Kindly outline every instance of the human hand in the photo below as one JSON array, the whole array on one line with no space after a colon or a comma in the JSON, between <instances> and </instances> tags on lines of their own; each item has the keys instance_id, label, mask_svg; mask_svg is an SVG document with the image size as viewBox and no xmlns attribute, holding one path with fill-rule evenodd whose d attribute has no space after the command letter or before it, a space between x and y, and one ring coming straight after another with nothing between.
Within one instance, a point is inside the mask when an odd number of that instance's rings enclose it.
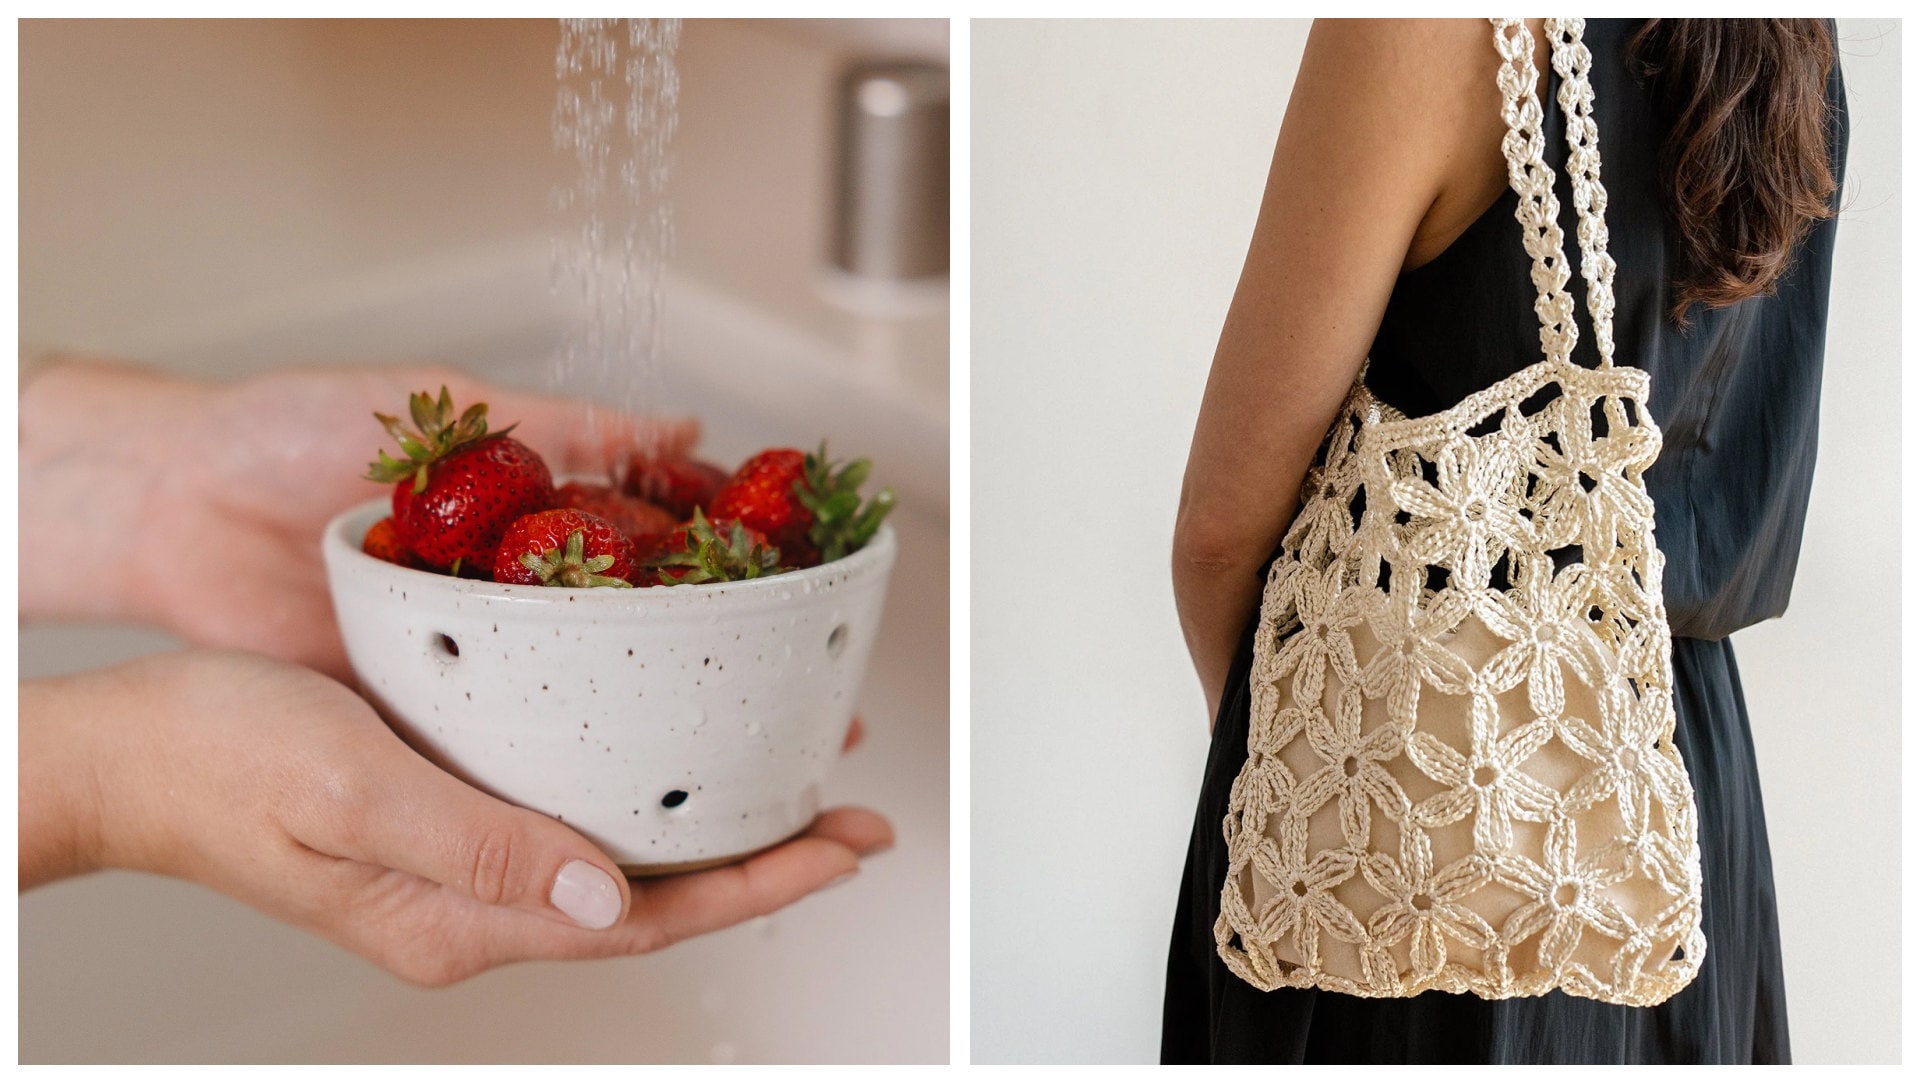
<instances>
[{"instance_id":1,"label":"human hand","mask_svg":"<svg viewBox=\"0 0 1920 1080\"><path fill-rule=\"evenodd\" d=\"M860 857L891 846L889 823L864 808L828 809L805 834L733 866L630 884L605 854L564 824L471 789L409 749L360 698L338 683L299 667L243 652L192 651L162 655L65 679L31 681L21 687L22 886L100 867L130 868L195 880L350 949L415 984L441 986L519 960L605 957L649 952L777 909L858 871ZM857 721L846 745L859 741Z\"/></svg>"},{"instance_id":2,"label":"human hand","mask_svg":"<svg viewBox=\"0 0 1920 1080\"><path fill-rule=\"evenodd\" d=\"M444 367L294 368L229 383L197 382L126 364L66 360L31 382L21 401L22 614L130 619L160 626L197 645L247 648L346 679L351 672L336 628L319 549L319 531L338 512L390 489L363 479L367 464L389 440L371 414L401 412L409 393L447 386L458 406L486 400L495 430L516 422L515 437L539 451L556 471L602 472L614 447L636 445L685 451L697 440L698 426L690 420L648 421L599 412L600 436L587 436L587 403L505 390ZM55 553L80 553L86 562L63 574L31 570L29 563Z\"/></svg>"}]
</instances>

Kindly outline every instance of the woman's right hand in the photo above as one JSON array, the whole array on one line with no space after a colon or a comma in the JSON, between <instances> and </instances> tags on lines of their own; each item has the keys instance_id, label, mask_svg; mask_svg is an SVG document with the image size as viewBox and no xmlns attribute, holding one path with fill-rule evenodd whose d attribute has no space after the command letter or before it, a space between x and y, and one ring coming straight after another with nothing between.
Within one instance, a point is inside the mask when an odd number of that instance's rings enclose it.
<instances>
[{"instance_id":1,"label":"woman's right hand","mask_svg":"<svg viewBox=\"0 0 1920 1080\"><path fill-rule=\"evenodd\" d=\"M350 949L413 983L438 987L517 960L603 957L647 952L775 910L858 871L860 857L890 845L891 827L870 810L830 809L802 836L736 865L629 886L611 859L575 831L546 816L501 802L455 779L408 748L361 698L340 684L302 667L243 652L191 651L150 657L106 670L21 683L21 888L99 867L138 869L198 881Z\"/></svg>"}]
</instances>

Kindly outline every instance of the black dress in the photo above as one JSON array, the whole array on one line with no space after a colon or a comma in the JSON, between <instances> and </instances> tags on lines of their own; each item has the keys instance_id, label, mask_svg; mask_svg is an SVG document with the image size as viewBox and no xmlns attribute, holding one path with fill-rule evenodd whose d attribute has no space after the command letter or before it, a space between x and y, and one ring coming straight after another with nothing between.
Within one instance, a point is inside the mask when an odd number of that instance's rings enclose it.
<instances>
[{"instance_id":1,"label":"black dress","mask_svg":"<svg viewBox=\"0 0 1920 1080\"><path fill-rule=\"evenodd\" d=\"M1249 625L1220 706L1182 885L1167 972L1162 1049L1163 1062L1372 1063L1785 1063L1789 1049L1772 867L1751 737L1729 633L1785 611L1797 558L1812 475L1835 221L1815 226L1772 295L1717 310L1692 309L1687 331L1670 321L1672 246L1656 165L1662 126L1625 60L1635 20L1589 20L1587 28L1616 281L1616 362L1642 367L1652 376L1651 412L1665 435L1662 454L1645 478L1656 508L1655 538L1667 558L1663 589L1673 632L1678 747L1695 784L1701 836L1704 929L1709 945L1696 980L1659 1007L1617 1006L1561 994L1497 1001L1434 991L1405 999L1369 999L1310 989L1258 990L1231 974L1215 954L1213 932L1227 859L1222 830L1230 786L1246 761L1253 626ZM1529 271L1510 190L1437 259L1399 278L1370 353L1369 388L1409 416L1438 412L1541 358ZM1569 265L1579 265L1559 108L1547 107L1546 146L1556 173ZM1834 122L1833 172L1839 178L1848 130L1837 57L1827 91ZM1598 364L1584 319L1576 363ZM1583 281L1576 273L1568 287L1584 313ZM1488 48L1488 79L1499 62Z\"/></svg>"}]
</instances>

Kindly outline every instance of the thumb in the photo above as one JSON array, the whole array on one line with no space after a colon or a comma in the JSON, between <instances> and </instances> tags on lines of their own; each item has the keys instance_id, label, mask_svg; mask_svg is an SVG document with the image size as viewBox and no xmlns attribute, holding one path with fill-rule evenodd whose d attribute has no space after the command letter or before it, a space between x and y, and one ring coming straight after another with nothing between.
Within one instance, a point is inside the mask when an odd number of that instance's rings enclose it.
<instances>
[{"instance_id":1,"label":"thumb","mask_svg":"<svg viewBox=\"0 0 1920 1080\"><path fill-rule=\"evenodd\" d=\"M542 814L508 804L466 784L419 756L389 732L393 754L366 778L365 795L335 808L339 820L334 854L411 873L489 905L522 909L586 929L601 930L620 924L630 905L630 892L624 875L607 855L576 831Z\"/></svg>"}]
</instances>

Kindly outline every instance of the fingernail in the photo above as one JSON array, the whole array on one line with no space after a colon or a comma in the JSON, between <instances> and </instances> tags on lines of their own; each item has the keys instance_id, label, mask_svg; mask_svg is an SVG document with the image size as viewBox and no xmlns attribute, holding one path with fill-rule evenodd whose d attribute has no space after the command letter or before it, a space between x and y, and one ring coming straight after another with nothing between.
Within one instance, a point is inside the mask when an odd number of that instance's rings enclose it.
<instances>
[{"instance_id":1,"label":"fingernail","mask_svg":"<svg viewBox=\"0 0 1920 1080\"><path fill-rule=\"evenodd\" d=\"M552 905L584 928L599 930L611 927L619 918L621 901L617 885L611 877L595 865L581 860L573 860L565 864L556 877L549 896Z\"/></svg>"},{"instance_id":2,"label":"fingernail","mask_svg":"<svg viewBox=\"0 0 1920 1080\"><path fill-rule=\"evenodd\" d=\"M848 871L830 880L821 887L820 891L824 891L843 884L858 876L859 870L857 868Z\"/></svg>"},{"instance_id":3,"label":"fingernail","mask_svg":"<svg viewBox=\"0 0 1920 1080\"><path fill-rule=\"evenodd\" d=\"M861 853L861 858L866 858L878 855L894 849L895 844L893 840L886 840L868 849Z\"/></svg>"}]
</instances>

